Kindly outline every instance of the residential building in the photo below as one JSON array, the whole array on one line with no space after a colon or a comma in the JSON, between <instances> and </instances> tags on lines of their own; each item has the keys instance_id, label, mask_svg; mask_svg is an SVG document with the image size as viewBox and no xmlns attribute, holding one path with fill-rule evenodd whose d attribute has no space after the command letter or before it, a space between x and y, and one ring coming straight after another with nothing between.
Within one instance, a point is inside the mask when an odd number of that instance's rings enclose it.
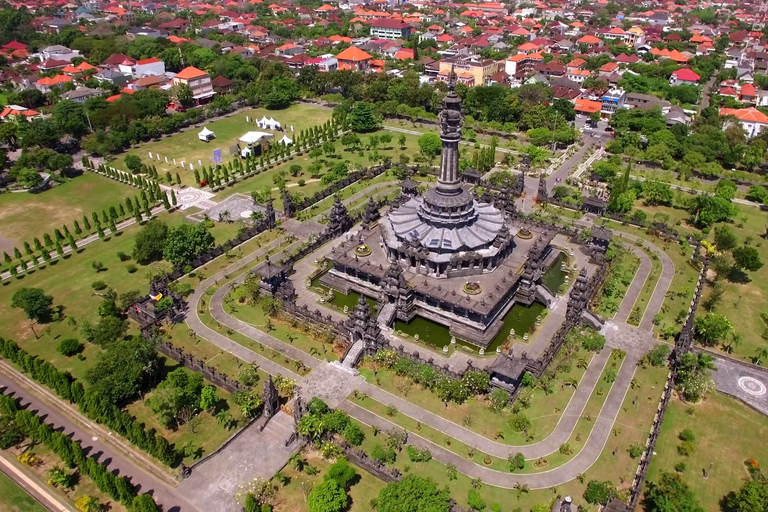
<instances>
[{"instance_id":1,"label":"residential building","mask_svg":"<svg viewBox=\"0 0 768 512\"><path fill-rule=\"evenodd\" d=\"M108 69L104 69L92 76L99 81L113 84L121 87L127 83L128 77L117 71L112 70Z\"/></svg>"},{"instance_id":2,"label":"residential building","mask_svg":"<svg viewBox=\"0 0 768 512\"><path fill-rule=\"evenodd\" d=\"M577 98L574 102L574 108L577 113L581 115L589 116L595 112L600 112L602 109L602 103L597 101L590 100L585 98Z\"/></svg>"},{"instance_id":3,"label":"residential building","mask_svg":"<svg viewBox=\"0 0 768 512\"><path fill-rule=\"evenodd\" d=\"M655 96L636 92L630 92L626 94L625 101L625 106L644 110L648 110L654 108L663 108L669 105L669 103Z\"/></svg>"},{"instance_id":4,"label":"residential building","mask_svg":"<svg viewBox=\"0 0 768 512\"><path fill-rule=\"evenodd\" d=\"M39 55L41 61L52 59L59 61L65 61L69 62L76 57L81 57L80 52L76 50L72 50L64 46L58 45L52 45L40 50Z\"/></svg>"},{"instance_id":5,"label":"residential building","mask_svg":"<svg viewBox=\"0 0 768 512\"><path fill-rule=\"evenodd\" d=\"M572 81L580 84L584 82L588 78L592 75L589 71L576 68L577 69L570 69L567 74L567 78Z\"/></svg>"},{"instance_id":6,"label":"residential building","mask_svg":"<svg viewBox=\"0 0 768 512\"><path fill-rule=\"evenodd\" d=\"M149 58L145 59L137 60L132 67L132 75L136 77L149 76L164 76L166 71L164 61L158 58Z\"/></svg>"},{"instance_id":7,"label":"residential building","mask_svg":"<svg viewBox=\"0 0 768 512\"><path fill-rule=\"evenodd\" d=\"M410 38L412 27L401 20L393 19L378 19L370 23L370 34L372 38L389 39L398 39L407 40Z\"/></svg>"},{"instance_id":8,"label":"residential building","mask_svg":"<svg viewBox=\"0 0 768 512\"><path fill-rule=\"evenodd\" d=\"M339 70L346 70L367 71L371 65L372 56L368 53L355 46L350 46L341 52L336 56Z\"/></svg>"},{"instance_id":9,"label":"residential building","mask_svg":"<svg viewBox=\"0 0 768 512\"><path fill-rule=\"evenodd\" d=\"M84 103L88 99L94 97L98 97L103 95L103 91L96 89L85 87L78 87L71 91L66 92L61 95L61 99L68 100L79 103Z\"/></svg>"},{"instance_id":10,"label":"residential building","mask_svg":"<svg viewBox=\"0 0 768 512\"><path fill-rule=\"evenodd\" d=\"M669 80L669 84L673 86L686 85L697 85L701 78L698 74L687 68L683 68L676 71L672 73Z\"/></svg>"},{"instance_id":11,"label":"residential building","mask_svg":"<svg viewBox=\"0 0 768 512\"><path fill-rule=\"evenodd\" d=\"M510 77L523 78L535 70L536 65L544 63L544 57L539 53L534 53L528 54L524 53L520 53L507 59L504 64L504 70Z\"/></svg>"},{"instance_id":12,"label":"residential building","mask_svg":"<svg viewBox=\"0 0 768 512\"><path fill-rule=\"evenodd\" d=\"M720 108L719 114L721 117L726 116L734 116L736 120L740 123L749 138L755 137L768 128L768 116L758 110L754 107L743 109Z\"/></svg>"},{"instance_id":13,"label":"residential building","mask_svg":"<svg viewBox=\"0 0 768 512\"><path fill-rule=\"evenodd\" d=\"M208 73L194 67L190 66L179 72L173 79L174 86L182 85L186 85L191 89L193 97L198 104L205 103L216 94L213 88L211 77Z\"/></svg>"},{"instance_id":14,"label":"residential building","mask_svg":"<svg viewBox=\"0 0 768 512\"><path fill-rule=\"evenodd\" d=\"M601 112L603 116L609 117L619 109L624 108L626 99L626 92L620 88L612 88L602 95L602 107Z\"/></svg>"},{"instance_id":15,"label":"residential building","mask_svg":"<svg viewBox=\"0 0 768 512\"><path fill-rule=\"evenodd\" d=\"M63 88L64 83L70 83L74 80L71 76L65 75L58 75L53 77L45 77L40 79L35 83L35 87L41 92L45 94L51 92L55 88Z\"/></svg>"},{"instance_id":16,"label":"residential building","mask_svg":"<svg viewBox=\"0 0 768 512\"><path fill-rule=\"evenodd\" d=\"M472 76L472 81L475 86L480 85L485 85L490 82L490 77L499 71L504 69L504 65L500 62L489 59L483 59L477 56L458 56L440 61L438 79L447 79L452 68L453 68L460 82L466 83L470 80L467 74ZM513 76L508 71L508 75Z\"/></svg>"},{"instance_id":17,"label":"residential building","mask_svg":"<svg viewBox=\"0 0 768 512\"><path fill-rule=\"evenodd\" d=\"M0 113L0 120L7 122L25 119L25 120L42 119L43 115L38 111L15 105L7 105Z\"/></svg>"}]
</instances>

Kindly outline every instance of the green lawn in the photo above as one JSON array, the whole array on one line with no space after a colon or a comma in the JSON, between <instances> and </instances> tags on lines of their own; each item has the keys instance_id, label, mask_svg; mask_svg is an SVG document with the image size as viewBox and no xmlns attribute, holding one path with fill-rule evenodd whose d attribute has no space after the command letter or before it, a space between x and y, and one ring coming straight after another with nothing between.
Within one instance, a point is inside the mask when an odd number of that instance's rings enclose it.
<instances>
[{"instance_id":1,"label":"green lawn","mask_svg":"<svg viewBox=\"0 0 768 512\"><path fill-rule=\"evenodd\" d=\"M54 227L63 230L62 226L66 224L74 236L73 223L76 219L82 225L82 216L87 215L90 221L92 211L100 213L112 206L118 207L125 197L141 194L138 189L90 172L84 174L39 194L21 193L8 193L0 195L0 246L3 238L13 244L8 252L11 256L14 244L23 252L22 242L26 241L31 243L34 236L42 240L46 232L52 235Z\"/></svg>"},{"instance_id":2,"label":"green lawn","mask_svg":"<svg viewBox=\"0 0 768 512\"><path fill-rule=\"evenodd\" d=\"M640 265L640 261L638 257L623 245L609 265L609 271L601 291L595 311L604 317L609 319L614 317L619 308L628 288L632 281Z\"/></svg>"},{"instance_id":3,"label":"green lawn","mask_svg":"<svg viewBox=\"0 0 768 512\"><path fill-rule=\"evenodd\" d=\"M45 512L46 509L41 505L25 491L3 473L0 471L0 512Z\"/></svg>"},{"instance_id":4,"label":"green lawn","mask_svg":"<svg viewBox=\"0 0 768 512\"><path fill-rule=\"evenodd\" d=\"M675 399L670 404L656 448L656 454L652 460L648 477L649 482L657 480L661 471L673 472L676 464L683 461L687 468L681 476L694 492L703 508L709 512L720 512L719 502L728 492L738 490L749 476L744 464L745 459L755 458L762 468L768 463L768 446L762 440L768 436L768 419L737 400L715 392L700 404L691 406ZM696 436L693 453L689 456L678 455L677 448L680 444L678 435L685 428L691 429ZM705 469L710 471L709 478L705 481L702 476Z\"/></svg>"},{"instance_id":5,"label":"green lawn","mask_svg":"<svg viewBox=\"0 0 768 512\"><path fill-rule=\"evenodd\" d=\"M392 371L379 367L375 377L370 362L360 369L368 381L397 396L442 417L457 423L469 423L468 428L488 438L513 445L521 445L526 443L526 438L522 433L514 431L508 424L513 412L506 409L499 413L492 411L484 400L477 398L471 398L461 405L449 401L447 406L432 392L413 383L408 379L396 376ZM580 349L565 362L560 358L553 365L553 369L564 364L553 380L553 393L548 395L537 389L532 391L531 406L521 411L531 420L532 426L530 431L534 436L534 442L545 438L555 428L574 392L574 387L563 384L571 379L580 380L584 373L583 364L591 360L592 354ZM499 438L498 432L504 436Z\"/></svg>"},{"instance_id":6,"label":"green lawn","mask_svg":"<svg viewBox=\"0 0 768 512\"><path fill-rule=\"evenodd\" d=\"M304 197L308 197L328 186L318 181L314 181L308 171L309 166L313 163L313 159L309 157L308 151L285 162L274 166L273 168L246 179L218 193L215 200L219 200L237 192L245 194L261 190L265 187L270 187L276 200L275 208L282 208L282 201L273 179L281 171L285 171L285 178L288 189L293 193L299 193ZM392 142L386 145L380 145L377 150L380 155L391 158L394 163L398 162L401 154L408 156L411 160L419 151L417 135L405 134L406 139L405 146L401 148L398 144L399 134L382 130L370 134L361 135L362 143L367 144L370 137L374 135L379 137L386 133L392 136ZM321 174L340 161L347 161L351 170L360 169L374 164L369 158L372 150L353 151L342 146L340 140L334 141L336 151L335 156L323 156L316 159L322 166ZM302 166L301 174L293 178L288 171L293 164ZM305 186L299 186L299 180L304 180Z\"/></svg>"},{"instance_id":7,"label":"green lawn","mask_svg":"<svg viewBox=\"0 0 768 512\"><path fill-rule=\"evenodd\" d=\"M189 162L197 168L199 159L207 167L211 165L209 160L214 150L220 148L224 152L229 152L230 147L236 145L240 137L249 131L261 131L272 133L278 141L284 134L291 138L290 126L294 127L295 133L310 127L324 123L331 118L331 111L304 105L294 105L285 110L271 111L262 108L244 111L204 125L215 133L217 138L208 143L198 140L198 134L202 127L192 128L157 141L151 142L129 151L115 160L112 165L127 172L124 161L126 155L138 155L146 165L150 163L149 153L154 154L152 162L162 177L168 170L173 176L178 172L184 185L194 185L194 173L189 168ZM256 124L246 122L246 117L260 119L264 116L271 117L281 123L286 132L280 132L261 129ZM178 164L183 160L187 165L183 168L172 163L175 158ZM223 158L225 162L233 158L231 155ZM158 154L162 157L162 162L155 159ZM168 164L164 163L168 156Z\"/></svg>"}]
</instances>

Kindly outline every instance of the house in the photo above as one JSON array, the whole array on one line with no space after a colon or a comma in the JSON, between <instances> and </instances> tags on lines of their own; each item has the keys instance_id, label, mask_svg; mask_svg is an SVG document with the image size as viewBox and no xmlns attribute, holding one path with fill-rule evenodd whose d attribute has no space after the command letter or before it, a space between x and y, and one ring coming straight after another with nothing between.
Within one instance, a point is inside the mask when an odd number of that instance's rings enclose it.
<instances>
[{"instance_id":1,"label":"house","mask_svg":"<svg viewBox=\"0 0 768 512\"><path fill-rule=\"evenodd\" d=\"M97 73L92 76L100 82L109 83L121 87L127 83L128 77L121 73L110 69L104 69Z\"/></svg>"},{"instance_id":2,"label":"house","mask_svg":"<svg viewBox=\"0 0 768 512\"><path fill-rule=\"evenodd\" d=\"M603 45L603 41L597 37L592 35L587 35L583 36L576 41L577 45L581 45L583 44L587 46L589 52L596 51L600 49Z\"/></svg>"},{"instance_id":3,"label":"house","mask_svg":"<svg viewBox=\"0 0 768 512\"><path fill-rule=\"evenodd\" d=\"M686 85L697 85L701 78L698 74L687 68L683 68L676 71L672 73L669 80L669 84L673 86Z\"/></svg>"},{"instance_id":4,"label":"house","mask_svg":"<svg viewBox=\"0 0 768 512\"><path fill-rule=\"evenodd\" d=\"M746 83L741 86L740 94L741 96L740 101L743 103L756 103L757 97L757 93L753 84Z\"/></svg>"},{"instance_id":5,"label":"house","mask_svg":"<svg viewBox=\"0 0 768 512\"><path fill-rule=\"evenodd\" d=\"M15 105L7 105L0 113L0 120L7 122L19 120L25 120L42 119L43 115L38 111Z\"/></svg>"},{"instance_id":6,"label":"house","mask_svg":"<svg viewBox=\"0 0 768 512\"><path fill-rule=\"evenodd\" d=\"M132 75L136 77L151 76L162 76L166 73L164 61L158 58L151 57L153 58L142 59L135 61L135 63L132 67Z\"/></svg>"},{"instance_id":7,"label":"house","mask_svg":"<svg viewBox=\"0 0 768 512\"><path fill-rule=\"evenodd\" d=\"M98 89L94 89L86 87L78 87L71 91L66 92L61 95L61 99L73 101L79 103L83 103L89 98L102 96L103 92Z\"/></svg>"},{"instance_id":8,"label":"house","mask_svg":"<svg viewBox=\"0 0 768 512\"><path fill-rule=\"evenodd\" d=\"M518 78L522 78L533 72L536 65L544 63L544 57L539 53L526 54L524 53L520 53L507 59L504 64L504 71L510 76Z\"/></svg>"},{"instance_id":9,"label":"house","mask_svg":"<svg viewBox=\"0 0 768 512\"><path fill-rule=\"evenodd\" d=\"M600 112L602 108L602 103L598 101L595 101L584 98L577 98L574 102L574 108L577 113L583 115L589 116L595 112Z\"/></svg>"},{"instance_id":10,"label":"house","mask_svg":"<svg viewBox=\"0 0 768 512\"><path fill-rule=\"evenodd\" d=\"M577 69L570 69L567 74L567 78L572 81L580 84L584 82L588 78L592 75L589 71L576 68Z\"/></svg>"},{"instance_id":11,"label":"house","mask_svg":"<svg viewBox=\"0 0 768 512\"><path fill-rule=\"evenodd\" d=\"M149 75L151 76L142 77L135 80L129 83L128 88L135 90L142 90L154 88L158 88L167 82L167 79L163 76L159 76Z\"/></svg>"},{"instance_id":12,"label":"house","mask_svg":"<svg viewBox=\"0 0 768 512\"><path fill-rule=\"evenodd\" d=\"M372 56L368 53L355 46L350 46L338 54L336 57L338 64L340 70L348 70L365 71L369 69L371 64Z\"/></svg>"},{"instance_id":13,"label":"house","mask_svg":"<svg viewBox=\"0 0 768 512\"><path fill-rule=\"evenodd\" d=\"M619 109L624 108L626 97L626 92L620 88L612 88L602 95L602 106L601 113L605 116L610 116Z\"/></svg>"},{"instance_id":14,"label":"house","mask_svg":"<svg viewBox=\"0 0 768 512\"><path fill-rule=\"evenodd\" d=\"M61 69L62 72L73 76L77 75L81 75L85 73L99 70L95 67L84 61L76 66L68 65Z\"/></svg>"},{"instance_id":15,"label":"house","mask_svg":"<svg viewBox=\"0 0 768 512\"><path fill-rule=\"evenodd\" d=\"M401 20L393 19L378 19L370 23L370 34L372 38L387 39L396 39L409 40L412 28L412 27Z\"/></svg>"},{"instance_id":16,"label":"house","mask_svg":"<svg viewBox=\"0 0 768 512\"><path fill-rule=\"evenodd\" d=\"M652 95L634 92L630 92L626 94L625 102L625 106L644 110L648 110L654 108L662 108L669 105L669 103Z\"/></svg>"},{"instance_id":17,"label":"house","mask_svg":"<svg viewBox=\"0 0 768 512\"><path fill-rule=\"evenodd\" d=\"M233 81L221 75L214 78L211 82L214 89L218 94L225 94L230 93Z\"/></svg>"},{"instance_id":18,"label":"house","mask_svg":"<svg viewBox=\"0 0 768 512\"><path fill-rule=\"evenodd\" d=\"M208 73L191 66L184 69L174 76L173 83L175 86L184 85L188 86L192 91L192 95L197 104L205 103L216 94L213 88L211 77Z\"/></svg>"},{"instance_id":19,"label":"house","mask_svg":"<svg viewBox=\"0 0 768 512\"><path fill-rule=\"evenodd\" d=\"M50 59L54 59L58 61L64 61L71 62L76 57L81 57L80 52L76 50L72 50L64 46L58 45L54 45L41 49L39 53L40 59L42 61Z\"/></svg>"},{"instance_id":20,"label":"house","mask_svg":"<svg viewBox=\"0 0 768 512\"><path fill-rule=\"evenodd\" d=\"M749 138L755 137L764 131L768 126L768 117L754 107L743 109L720 108L719 114L721 117L726 116L734 116L744 129Z\"/></svg>"},{"instance_id":21,"label":"house","mask_svg":"<svg viewBox=\"0 0 768 512\"><path fill-rule=\"evenodd\" d=\"M502 69L502 63L489 59L485 59L475 56L457 56L447 59L443 59L439 64L439 68L438 79L447 82L450 76L451 69L454 69L459 82L468 85L470 81L474 84L471 86L481 85L485 85L490 82L490 77ZM513 75L504 69L511 76Z\"/></svg>"},{"instance_id":22,"label":"house","mask_svg":"<svg viewBox=\"0 0 768 512\"><path fill-rule=\"evenodd\" d=\"M55 88L63 88L64 84L73 82L73 77L66 75L59 75L52 77L45 77L40 79L35 83L35 87L41 92L45 94L51 92Z\"/></svg>"}]
</instances>

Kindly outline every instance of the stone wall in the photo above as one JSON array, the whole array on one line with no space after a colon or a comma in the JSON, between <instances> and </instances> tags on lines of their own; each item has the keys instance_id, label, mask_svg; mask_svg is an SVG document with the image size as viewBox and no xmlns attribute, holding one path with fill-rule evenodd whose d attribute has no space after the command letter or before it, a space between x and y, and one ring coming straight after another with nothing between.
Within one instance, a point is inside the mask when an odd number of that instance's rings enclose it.
<instances>
[{"instance_id":1,"label":"stone wall","mask_svg":"<svg viewBox=\"0 0 768 512\"><path fill-rule=\"evenodd\" d=\"M230 378L216 369L207 365L202 361L187 353L181 348L175 346L168 342L162 341L158 345L157 350L167 356L174 360L184 367L195 372L202 374L204 378L231 393L234 393L248 390L238 382Z\"/></svg>"},{"instance_id":2,"label":"stone wall","mask_svg":"<svg viewBox=\"0 0 768 512\"><path fill-rule=\"evenodd\" d=\"M383 481L388 483L400 481L402 477L401 473L397 469L387 467L384 464L369 457L364 451L355 449L345 441L341 441L340 446L344 452L347 459L351 462L361 467Z\"/></svg>"}]
</instances>

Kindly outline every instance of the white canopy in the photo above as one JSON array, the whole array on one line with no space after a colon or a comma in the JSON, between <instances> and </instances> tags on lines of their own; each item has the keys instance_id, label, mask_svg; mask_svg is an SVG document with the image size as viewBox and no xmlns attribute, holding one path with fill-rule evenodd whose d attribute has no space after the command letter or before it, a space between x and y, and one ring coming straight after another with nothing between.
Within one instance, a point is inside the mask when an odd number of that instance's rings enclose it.
<instances>
[{"instance_id":1,"label":"white canopy","mask_svg":"<svg viewBox=\"0 0 768 512\"><path fill-rule=\"evenodd\" d=\"M266 126L269 120L264 116L263 115L262 119L257 121L257 125L263 128L266 128Z\"/></svg>"},{"instance_id":2,"label":"white canopy","mask_svg":"<svg viewBox=\"0 0 768 512\"><path fill-rule=\"evenodd\" d=\"M215 133L207 128L208 127L204 127L198 134L199 139L204 141L208 141L210 139L215 137Z\"/></svg>"},{"instance_id":3,"label":"white canopy","mask_svg":"<svg viewBox=\"0 0 768 512\"><path fill-rule=\"evenodd\" d=\"M271 118L267 121L267 125L269 128L274 130L274 129L282 127L281 126L281 124L272 118Z\"/></svg>"},{"instance_id":4,"label":"white canopy","mask_svg":"<svg viewBox=\"0 0 768 512\"><path fill-rule=\"evenodd\" d=\"M281 144L288 146L292 144L293 144L293 140L287 137L287 135L284 135L283 138L278 141Z\"/></svg>"},{"instance_id":5,"label":"white canopy","mask_svg":"<svg viewBox=\"0 0 768 512\"><path fill-rule=\"evenodd\" d=\"M240 138L239 141L249 146L256 144L269 139L273 137L273 135L269 133L256 131L249 131Z\"/></svg>"}]
</instances>

